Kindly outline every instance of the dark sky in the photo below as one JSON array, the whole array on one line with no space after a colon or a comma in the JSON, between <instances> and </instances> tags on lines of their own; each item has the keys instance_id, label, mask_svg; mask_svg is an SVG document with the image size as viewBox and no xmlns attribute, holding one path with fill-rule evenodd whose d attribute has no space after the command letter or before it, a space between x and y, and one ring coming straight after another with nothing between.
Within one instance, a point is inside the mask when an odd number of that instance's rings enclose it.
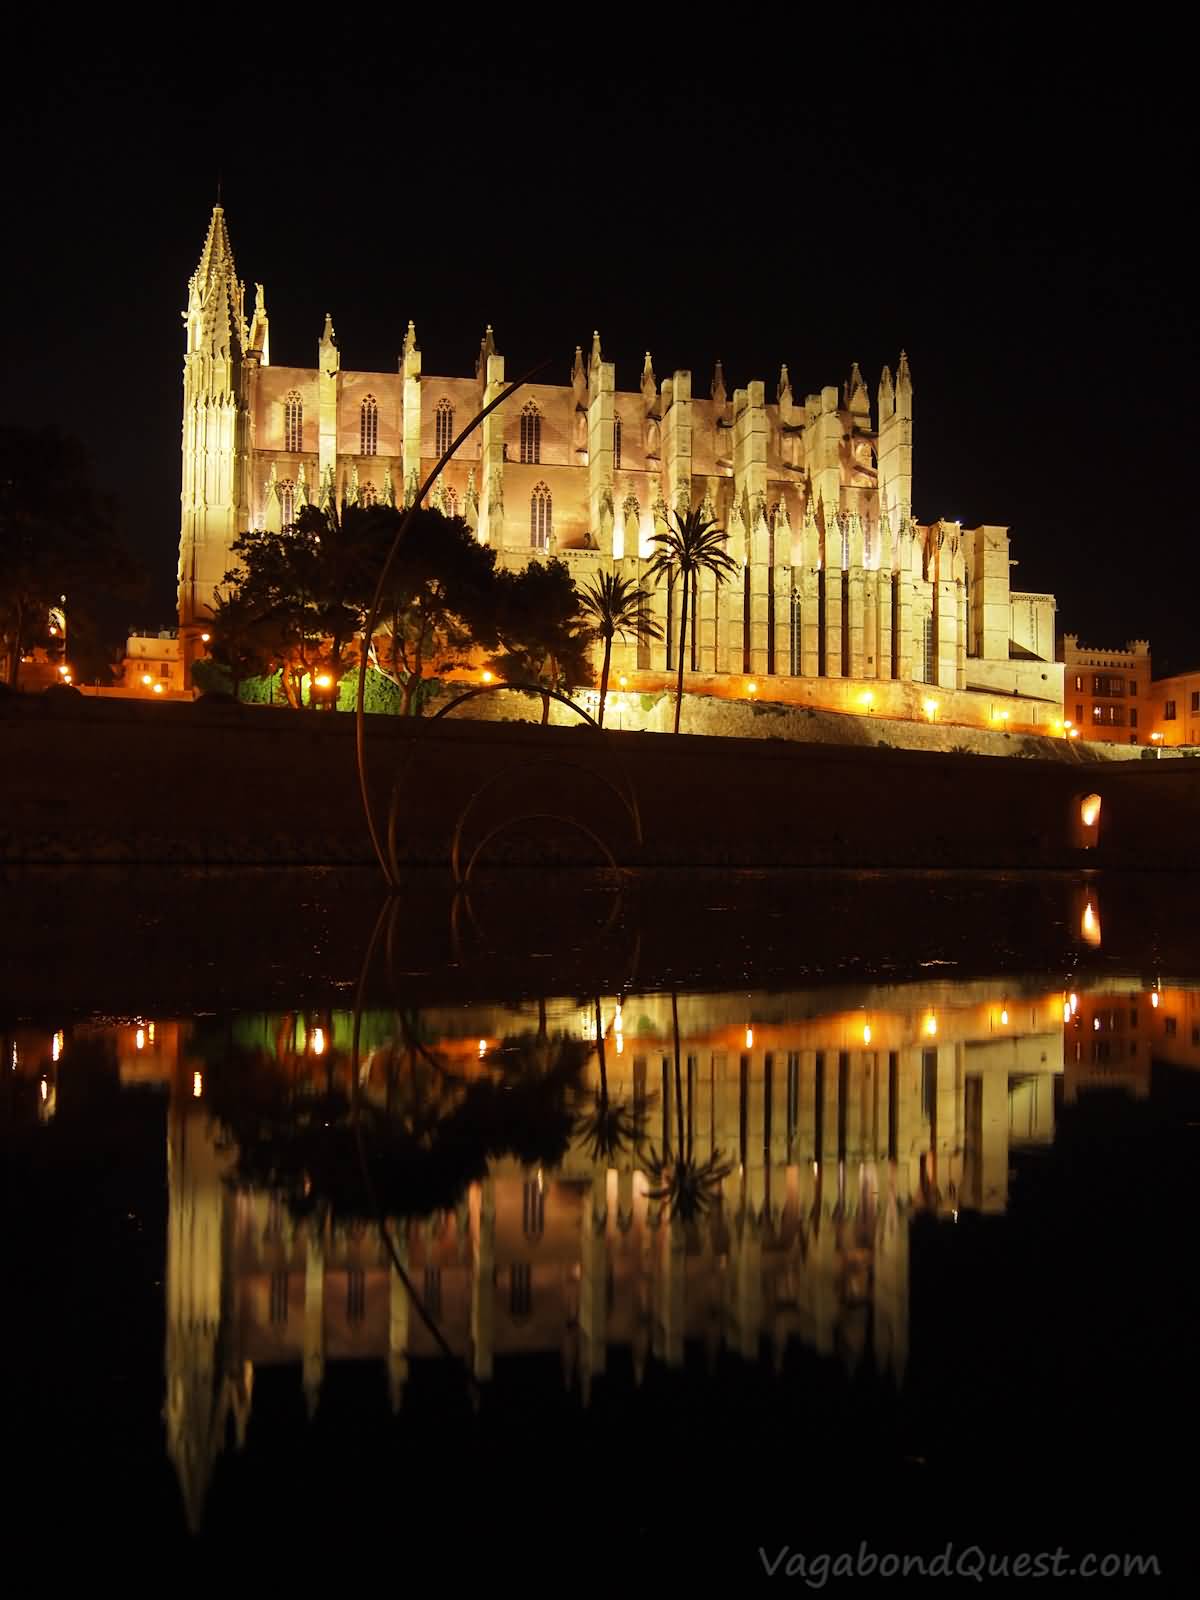
<instances>
[{"instance_id":1,"label":"dark sky","mask_svg":"<svg viewBox=\"0 0 1200 1600\"><path fill-rule=\"evenodd\" d=\"M822 33L808 9L723 11L718 30L683 49L621 11L600 12L607 37L589 40L564 26L585 8L559 7L539 43L528 7L491 32L474 15L428 34L238 34L223 20L149 55L144 34L62 45L30 38L33 71L5 90L11 236L6 256L4 417L58 423L89 445L104 485L119 494L130 541L156 572L151 623L171 620L177 546L183 304L220 178L240 275L266 283L273 360L311 366L325 309L332 310L346 367L393 370L408 317L416 319L426 372L469 372L487 320L512 371L549 353L567 376L573 348L599 326L620 387L635 387L647 346L660 377L684 365L704 393L718 355L731 387L761 376L772 395L781 360L799 393L842 381L856 358L871 384L905 346L915 378L915 512L1011 525L1018 587L1057 593L1060 624L1097 643L1149 635L1158 671L1200 663L1200 628L1184 574L1195 566L1192 466L1195 415L1194 98L1186 55L1163 38L1103 41L1094 19L1056 37L1025 13L990 11L989 32L932 7L837 13Z\"/></svg>"}]
</instances>

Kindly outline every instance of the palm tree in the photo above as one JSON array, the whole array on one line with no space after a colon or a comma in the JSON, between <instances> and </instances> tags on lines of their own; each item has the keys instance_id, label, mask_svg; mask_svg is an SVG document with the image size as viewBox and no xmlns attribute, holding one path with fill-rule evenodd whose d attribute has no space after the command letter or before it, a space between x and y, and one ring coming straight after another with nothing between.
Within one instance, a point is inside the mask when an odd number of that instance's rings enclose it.
<instances>
[{"instance_id":1,"label":"palm tree","mask_svg":"<svg viewBox=\"0 0 1200 1600\"><path fill-rule=\"evenodd\" d=\"M702 1219L714 1201L719 1200L723 1181L734 1169L718 1147L703 1161L695 1159L690 1097L685 1118L677 994L672 992L672 1023L674 1055L675 1106L677 1123L676 1146L672 1151L664 1120L664 1147L661 1154L652 1147L645 1163L648 1182L647 1199L666 1203L669 1218L689 1225Z\"/></svg>"},{"instance_id":2,"label":"palm tree","mask_svg":"<svg viewBox=\"0 0 1200 1600\"><path fill-rule=\"evenodd\" d=\"M607 573L598 575L581 592L581 610L590 621L594 635L604 642L598 722L603 727L610 671L612 645L615 636L634 639L639 642L662 638L662 628L649 614L650 593L623 576Z\"/></svg>"},{"instance_id":3,"label":"palm tree","mask_svg":"<svg viewBox=\"0 0 1200 1600\"><path fill-rule=\"evenodd\" d=\"M646 577L656 580L665 575L669 582L680 577L682 591L678 656L678 674L674 732L679 733L687 636L689 596L697 574L702 570L712 572L718 586L738 571L737 566L725 547L725 532L699 508L682 513L671 513L676 526L654 534L651 539L660 546L646 570Z\"/></svg>"}]
</instances>

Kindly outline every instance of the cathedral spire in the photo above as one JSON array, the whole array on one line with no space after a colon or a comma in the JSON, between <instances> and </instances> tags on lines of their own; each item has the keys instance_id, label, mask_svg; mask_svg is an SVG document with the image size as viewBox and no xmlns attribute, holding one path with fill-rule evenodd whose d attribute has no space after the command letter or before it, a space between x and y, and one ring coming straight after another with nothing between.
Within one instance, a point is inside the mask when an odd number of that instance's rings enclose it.
<instances>
[{"instance_id":1,"label":"cathedral spire","mask_svg":"<svg viewBox=\"0 0 1200 1600\"><path fill-rule=\"evenodd\" d=\"M247 343L247 331L244 318L244 289L237 277L233 252L222 206L214 206L198 265L189 282L188 311L184 314L188 325L188 352L204 349L211 355L235 360L243 354Z\"/></svg>"},{"instance_id":2,"label":"cathedral spire","mask_svg":"<svg viewBox=\"0 0 1200 1600\"><path fill-rule=\"evenodd\" d=\"M600 335L598 330L594 330L590 360L590 367L597 367L602 363L601 343Z\"/></svg>"},{"instance_id":3,"label":"cathedral spire","mask_svg":"<svg viewBox=\"0 0 1200 1600\"><path fill-rule=\"evenodd\" d=\"M897 408L901 416L911 419L913 388L906 352L902 349L896 375L896 390Z\"/></svg>"},{"instance_id":4,"label":"cathedral spire","mask_svg":"<svg viewBox=\"0 0 1200 1600\"><path fill-rule=\"evenodd\" d=\"M869 420L870 404L866 386L858 362L853 360L847 386L847 408L855 417L866 416Z\"/></svg>"},{"instance_id":5,"label":"cathedral spire","mask_svg":"<svg viewBox=\"0 0 1200 1600\"><path fill-rule=\"evenodd\" d=\"M482 382L486 382L487 372L487 363L490 356L497 354L492 325L488 324L481 342L479 355L476 368L476 378Z\"/></svg>"},{"instance_id":6,"label":"cathedral spire","mask_svg":"<svg viewBox=\"0 0 1200 1600\"><path fill-rule=\"evenodd\" d=\"M408 323L404 342L403 351L406 358L418 349L416 333L414 321L410 319Z\"/></svg>"},{"instance_id":7,"label":"cathedral spire","mask_svg":"<svg viewBox=\"0 0 1200 1600\"><path fill-rule=\"evenodd\" d=\"M331 375L340 369L340 356L331 314L327 312L319 346L319 358L318 365L320 371Z\"/></svg>"},{"instance_id":8,"label":"cathedral spire","mask_svg":"<svg viewBox=\"0 0 1200 1600\"><path fill-rule=\"evenodd\" d=\"M893 416L895 409L895 393L891 373L889 367L885 366L882 371L878 393L879 420L880 426Z\"/></svg>"},{"instance_id":9,"label":"cathedral spire","mask_svg":"<svg viewBox=\"0 0 1200 1600\"><path fill-rule=\"evenodd\" d=\"M657 383L652 363L651 353L646 351L640 390L647 405L652 405L657 397Z\"/></svg>"}]
</instances>

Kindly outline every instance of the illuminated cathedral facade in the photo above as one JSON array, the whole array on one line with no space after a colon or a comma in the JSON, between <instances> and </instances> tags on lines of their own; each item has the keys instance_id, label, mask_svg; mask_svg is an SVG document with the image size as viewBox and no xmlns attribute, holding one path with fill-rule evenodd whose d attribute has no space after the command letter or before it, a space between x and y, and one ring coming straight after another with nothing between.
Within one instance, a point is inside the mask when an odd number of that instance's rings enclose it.
<instances>
[{"instance_id":1,"label":"illuminated cathedral facade","mask_svg":"<svg viewBox=\"0 0 1200 1600\"><path fill-rule=\"evenodd\" d=\"M783 365L770 398L762 380L729 390L718 360L706 396L695 393L690 371L658 378L649 352L635 387L622 387L596 333L587 350L577 346L566 384L527 383L472 432L438 475L428 502L466 522L506 568L557 555L579 583L610 569L637 581L669 513L700 506L723 529L742 576L721 586L701 575L685 665L694 691L722 695L753 678L761 698L855 709L865 700L882 714L929 716L932 694L947 721L996 722L1050 733L1062 715L1062 667L1054 665L1055 597L1011 590L1008 529L915 519L913 498L913 384L906 356L879 378L874 406L856 362L844 384L801 394ZM248 310L222 207L216 206L190 287L186 313L179 614L186 666L194 659L236 536L247 528L282 529L308 504L408 504L454 438L512 379L489 326L471 376L427 375L412 321L394 373L344 370L332 318L327 315L312 368L272 365L263 286ZM612 668L648 687L678 667L678 598L665 583L650 588L662 641L616 643Z\"/></svg>"}]
</instances>

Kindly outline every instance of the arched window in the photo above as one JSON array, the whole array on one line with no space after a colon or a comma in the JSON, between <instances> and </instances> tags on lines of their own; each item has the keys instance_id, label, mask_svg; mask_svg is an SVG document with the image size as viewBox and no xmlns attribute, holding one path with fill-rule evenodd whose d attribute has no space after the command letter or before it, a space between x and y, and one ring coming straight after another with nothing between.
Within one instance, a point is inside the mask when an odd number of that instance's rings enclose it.
<instances>
[{"instance_id":1,"label":"arched window","mask_svg":"<svg viewBox=\"0 0 1200 1600\"><path fill-rule=\"evenodd\" d=\"M284 479L277 483L276 490L280 506L281 518L281 526L285 528L291 526L295 520L295 485L292 479Z\"/></svg>"},{"instance_id":2,"label":"arched window","mask_svg":"<svg viewBox=\"0 0 1200 1600\"><path fill-rule=\"evenodd\" d=\"M459 516L459 500L457 488L448 486L443 489L443 508L445 516L452 518Z\"/></svg>"},{"instance_id":3,"label":"arched window","mask_svg":"<svg viewBox=\"0 0 1200 1600\"><path fill-rule=\"evenodd\" d=\"M375 505L378 499L377 492L372 482L368 481L360 484L359 495L359 505L366 507Z\"/></svg>"},{"instance_id":4,"label":"arched window","mask_svg":"<svg viewBox=\"0 0 1200 1600\"><path fill-rule=\"evenodd\" d=\"M615 417L613 432L613 469L618 471L621 467L622 449L622 426L620 417Z\"/></svg>"},{"instance_id":5,"label":"arched window","mask_svg":"<svg viewBox=\"0 0 1200 1600\"><path fill-rule=\"evenodd\" d=\"M536 404L531 401L522 410L520 422L520 462L528 464L540 464L541 432L541 415Z\"/></svg>"},{"instance_id":6,"label":"arched window","mask_svg":"<svg viewBox=\"0 0 1200 1600\"><path fill-rule=\"evenodd\" d=\"M531 496L531 544L534 549L548 550L552 533L552 498L548 486L543 482L538 482Z\"/></svg>"},{"instance_id":7,"label":"arched window","mask_svg":"<svg viewBox=\"0 0 1200 1600\"><path fill-rule=\"evenodd\" d=\"M454 435L454 407L448 399L441 399L435 409L435 454L440 458L449 448Z\"/></svg>"},{"instance_id":8,"label":"arched window","mask_svg":"<svg viewBox=\"0 0 1200 1600\"><path fill-rule=\"evenodd\" d=\"M378 433L378 405L374 395L368 394L362 401L360 411L360 455L365 456L373 456L377 454Z\"/></svg>"},{"instance_id":9,"label":"arched window","mask_svg":"<svg viewBox=\"0 0 1200 1600\"><path fill-rule=\"evenodd\" d=\"M284 398L284 451L294 454L303 450L303 408L301 396L298 391L292 390Z\"/></svg>"}]
</instances>

